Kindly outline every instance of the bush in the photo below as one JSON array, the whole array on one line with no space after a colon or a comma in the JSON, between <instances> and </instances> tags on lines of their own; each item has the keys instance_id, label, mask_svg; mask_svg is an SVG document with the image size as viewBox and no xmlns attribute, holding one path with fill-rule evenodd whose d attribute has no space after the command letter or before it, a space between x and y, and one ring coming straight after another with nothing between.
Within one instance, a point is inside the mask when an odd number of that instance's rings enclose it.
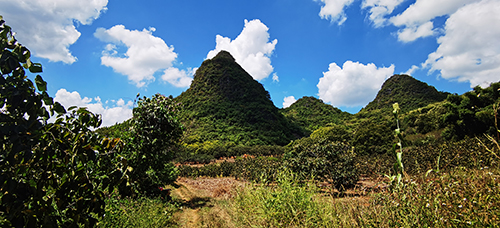
<instances>
[{"instance_id":1,"label":"bush","mask_svg":"<svg viewBox=\"0 0 500 228\"><path fill-rule=\"evenodd\" d=\"M340 142L334 142L324 139L320 139L316 140L311 138L305 138L298 140L289 145L289 151L284 156L284 165L304 178L309 178L311 177L330 182L336 189L341 190L352 187L355 185L359 177L354 165L354 157L355 159L354 149L346 143Z\"/></svg>"},{"instance_id":2,"label":"bush","mask_svg":"<svg viewBox=\"0 0 500 228\"><path fill-rule=\"evenodd\" d=\"M28 78L24 69L28 69L32 73L42 72L41 64L31 63L29 50L16 41L10 30L0 15L0 68L2 76L0 80L0 126L1 130L0 143L0 221L2 226L27 227L93 227L104 212L104 190L109 189L113 190L123 179L124 164L114 162L114 155L120 148L118 140L104 139L90 130L98 127L101 123L100 117L83 108L70 107L69 113L49 96L46 90L47 84L40 75L35 76L35 84ZM48 119L55 114L59 115L54 123L47 123Z\"/></svg>"},{"instance_id":3,"label":"bush","mask_svg":"<svg viewBox=\"0 0 500 228\"><path fill-rule=\"evenodd\" d=\"M139 99L137 107L133 111L133 117L131 121L131 138L127 139L128 143L126 146L124 155L129 166L128 175L130 179L130 184L137 190L142 193L146 193L160 186L164 186L173 183L177 178L178 173L172 162L183 131L183 127L177 119L176 114L178 105L170 98L156 93L151 99L146 97Z\"/></svg>"},{"instance_id":4,"label":"bush","mask_svg":"<svg viewBox=\"0 0 500 228\"><path fill-rule=\"evenodd\" d=\"M384 122L381 123L370 120L360 123L355 131L353 138L352 144L356 149L357 154L363 155L374 154L380 154L389 152L394 139L393 132L390 127L392 123L388 124Z\"/></svg>"}]
</instances>

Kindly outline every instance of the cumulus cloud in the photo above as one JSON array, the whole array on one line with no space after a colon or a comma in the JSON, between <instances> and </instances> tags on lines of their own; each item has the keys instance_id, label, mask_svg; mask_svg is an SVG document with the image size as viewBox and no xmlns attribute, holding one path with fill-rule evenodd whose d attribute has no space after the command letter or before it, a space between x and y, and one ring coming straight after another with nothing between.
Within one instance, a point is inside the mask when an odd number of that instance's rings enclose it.
<instances>
[{"instance_id":1,"label":"cumulus cloud","mask_svg":"<svg viewBox=\"0 0 500 228\"><path fill-rule=\"evenodd\" d=\"M77 91L69 92L65 89L59 89L56 94L54 100L62 104L66 109L72 106L83 107L88 108L91 112L102 115L102 126L110 126L115 124L120 123L132 117L132 108L134 102L130 101L126 103L122 98L117 101L110 101L115 104L111 107L105 106L109 102L105 102L105 105L104 105L99 97L94 98L94 99L86 97L82 98Z\"/></svg>"},{"instance_id":2,"label":"cumulus cloud","mask_svg":"<svg viewBox=\"0 0 500 228\"><path fill-rule=\"evenodd\" d=\"M433 22L429 21L421 25L410 26L400 30L397 33L399 41L406 42L410 42L415 40L419 38L422 38L434 35L435 34Z\"/></svg>"},{"instance_id":3,"label":"cumulus cloud","mask_svg":"<svg viewBox=\"0 0 500 228\"><path fill-rule=\"evenodd\" d=\"M353 0L320 0L324 5L321 6L321 9L319 15L322 19L326 19L332 21L330 22L335 22L339 25L341 25L347 20L347 16L345 14L344 9L350 5L355 1Z\"/></svg>"},{"instance_id":4,"label":"cumulus cloud","mask_svg":"<svg viewBox=\"0 0 500 228\"><path fill-rule=\"evenodd\" d=\"M275 39L269 42L270 36L268 32L268 27L259 20L256 19L251 21L245 20L244 23L244 27L241 33L233 41L230 38L219 35L216 36L216 48L207 54L207 59L212 58L222 50L228 51L235 58L236 62L242 66L254 79L261 80L268 77L272 73L274 69L271 63L270 57L273 52L278 41Z\"/></svg>"},{"instance_id":5,"label":"cumulus cloud","mask_svg":"<svg viewBox=\"0 0 500 228\"><path fill-rule=\"evenodd\" d=\"M341 106L352 107L366 105L369 101L373 100L384 81L394 73L394 65L387 67L378 67L371 63L365 65L358 62L346 61L341 68L335 63L330 63L328 71L323 73L323 77L321 77L317 86L319 90L318 94L320 99L334 106Z\"/></svg>"},{"instance_id":6,"label":"cumulus cloud","mask_svg":"<svg viewBox=\"0 0 500 228\"><path fill-rule=\"evenodd\" d=\"M78 59L70 53L69 46L77 41L81 34L75 27L75 23L86 25L91 24L93 20L97 19L101 13L107 10L106 6L109 0L45 0L41 1L23 0L3 0L0 9L0 13L16 33L16 37L18 41L29 48L35 56L48 59L55 62L60 61L69 64L74 62Z\"/></svg>"},{"instance_id":7,"label":"cumulus cloud","mask_svg":"<svg viewBox=\"0 0 500 228\"><path fill-rule=\"evenodd\" d=\"M143 29L142 31L136 30L127 30L124 25L116 25L109 29L98 28L94 34L94 36L104 42L108 42L102 54L101 63L106 66L111 67L116 72L127 76L129 80L136 84L137 87L143 87L148 83L155 80L154 73L163 69L167 69L167 73L171 73L175 71L172 66L177 57L173 46L169 46L160 38L152 35L156 28ZM185 87L190 78L187 74L179 78L173 78L173 76L165 76L168 82L172 81L174 86L178 86ZM128 50L124 53L118 53L117 46L125 46ZM181 73L183 72L177 69ZM178 73L176 76L180 76Z\"/></svg>"},{"instance_id":8,"label":"cumulus cloud","mask_svg":"<svg viewBox=\"0 0 500 228\"><path fill-rule=\"evenodd\" d=\"M500 81L500 45L497 44L500 39L500 29L495 26L500 24L500 5L498 0L484 0L464 6L451 15L446 22L444 30L444 35L438 38L439 46L436 51L430 54L422 67L430 67L430 72L439 71L444 79L455 80L462 82L469 81L472 88L477 85L487 86L492 82Z\"/></svg>"},{"instance_id":9,"label":"cumulus cloud","mask_svg":"<svg viewBox=\"0 0 500 228\"><path fill-rule=\"evenodd\" d=\"M442 0L438 1L434 0L416 0L416 2L408 7L404 12L389 19L392 24L398 27L404 27L397 33L400 41L405 42L410 42L417 39L433 35L437 33L435 30L432 20L438 17L452 14L465 5L472 2L476 2L481 0Z\"/></svg>"},{"instance_id":10,"label":"cumulus cloud","mask_svg":"<svg viewBox=\"0 0 500 228\"><path fill-rule=\"evenodd\" d=\"M412 75L415 71L420 69L421 68L415 65L413 65L405 72L401 74Z\"/></svg>"},{"instance_id":11,"label":"cumulus cloud","mask_svg":"<svg viewBox=\"0 0 500 228\"><path fill-rule=\"evenodd\" d=\"M186 87L190 86L193 79L193 76L197 69L197 68L185 70L180 70L177 68L171 67L164 70L164 73L161 78L165 81L177 87Z\"/></svg>"},{"instance_id":12,"label":"cumulus cloud","mask_svg":"<svg viewBox=\"0 0 500 228\"><path fill-rule=\"evenodd\" d=\"M287 96L289 97L285 97L284 100L283 104L283 108L287 108L291 106L291 105L297 101L294 96Z\"/></svg>"},{"instance_id":13,"label":"cumulus cloud","mask_svg":"<svg viewBox=\"0 0 500 228\"><path fill-rule=\"evenodd\" d=\"M386 16L391 14L396 7L401 4L405 0L364 0L362 3L361 8L364 9L368 9L369 11L369 18L373 23L375 27L381 27L387 24L387 20Z\"/></svg>"}]
</instances>

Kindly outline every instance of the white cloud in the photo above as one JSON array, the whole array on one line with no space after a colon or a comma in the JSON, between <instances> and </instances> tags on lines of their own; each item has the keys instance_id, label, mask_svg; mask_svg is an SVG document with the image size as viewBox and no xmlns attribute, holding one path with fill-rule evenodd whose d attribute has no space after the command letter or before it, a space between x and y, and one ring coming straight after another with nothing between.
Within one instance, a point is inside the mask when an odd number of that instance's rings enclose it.
<instances>
[{"instance_id":1,"label":"white cloud","mask_svg":"<svg viewBox=\"0 0 500 228\"><path fill-rule=\"evenodd\" d=\"M500 46L498 42L500 39L500 29L498 26L500 23L500 2L497 0L485 0L467 5L459 9L448 18L444 29L445 35L438 38L439 46L436 51L430 54L422 67L430 67L430 72L439 71L442 77L449 80L465 81L469 81L472 87L478 85L487 86L492 82L500 81Z\"/></svg>"},{"instance_id":2,"label":"white cloud","mask_svg":"<svg viewBox=\"0 0 500 228\"><path fill-rule=\"evenodd\" d=\"M109 29L98 28L93 35L104 42L109 42L102 53L101 62L104 66L112 67L115 72L125 75L138 87L144 86L148 83L155 80L154 73L160 70L171 68L177 57L173 46L169 46L160 38L152 35L156 28L143 29L142 31L126 29L124 25L116 25ZM127 46L126 53L121 54L116 50L117 46Z\"/></svg>"},{"instance_id":3,"label":"white cloud","mask_svg":"<svg viewBox=\"0 0 500 228\"><path fill-rule=\"evenodd\" d=\"M91 24L93 20L97 19L101 13L107 10L106 6L109 0L45 0L41 1L25 0L1 0L0 12L7 24L11 26L16 33L16 37L18 41L30 49L35 56L45 58L55 62L60 61L70 64L78 60L70 53L69 46L77 41L81 34L75 27L75 23L86 25Z\"/></svg>"},{"instance_id":4,"label":"white cloud","mask_svg":"<svg viewBox=\"0 0 500 228\"><path fill-rule=\"evenodd\" d=\"M279 82L279 78L277 74L278 73L274 73L272 77L273 82Z\"/></svg>"},{"instance_id":5,"label":"white cloud","mask_svg":"<svg viewBox=\"0 0 500 228\"><path fill-rule=\"evenodd\" d=\"M418 66L414 65L413 65L405 72L401 74L412 75L415 71L420 69Z\"/></svg>"},{"instance_id":6,"label":"white cloud","mask_svg":"<svg viewBox=\"0 0 500 228\"><path fill-rule=\"evenodd\" d=\"M273 67L271 64L270 56L274 50L277 43L277 38L270 42L269 41L270 36L268 32L268 27L259 20L256 19L251 21L245 20L245 24L241 33L233 41L229 38L218 35L216 37L216 48L207 54L207 59L212 58L222 50L226 50L235 58L236 62L242 66L254 79L261 80L268 77L273 71Z\"/></svg>"},{"instance_id":7,"label":"white cloud","mask_svg":"<svg viewBox=\"0 0 500 228\"><path fill-rule=\"evenodd\" d=\"M81 98L80 94L76 91L72 92L69 92L65 89L59 89L56 94L54 100L62 104L66 109L72 106L83 107L87 107L91 112L102 115L102 126L110 126L115 124L120 123L132 117L132 109L133 103L134 102L130 101L126 103L123 99L119 99L113 107L104 106L99 96L94 99L85 97ZM104 103L107 104L108 100Z\"/></svg>"},{"instance_id":8,"label":"white cloud","mask_svg":"<svg viewBox=\"0 0 500 228\"><path fill-rule=\"evenodd\" d=\"M397 27L405 27L400 31L398 33L398 37L401 42L410 42L417 39L433 35L437 33L434 28L432 20L438 17L452 14L465 5L472 2L476 2L480 0L442 0L438 1L434 0L416 0L416 2L408 7L404 12L394 17L390 18L390 22Z\"/></svg>"},{"instance_id":9,"label":"white cloud","mask_svg":"<svg viewBox=\"0 0 500 228\"><path fill-rule=\"evenodd\" d=\"M165 81L177 87L188 87L190 86L193 79L193 76L197 69L197 68L185 70L180 70L177 68L171 67L164 70L164 73L161 78Z\"/></svg>"},{"instance_id":10,"label":"white cloud","mask_svg":"<svg viewBox=\"0 0 500 228\"><path fill-rule=\"evenodd\" d=\"M405 28L397 32L399 41L406 42L410 42L415 40L419 38L425 38L423 37L433 36L435 33L434 29L433 22L429 21L421 25L411 26Z\"/></svg>"},{"instance_id":11,"label":"white cloud","mask_svg":"<svg viewBox=\"0 0 500 228\"><path fill-rule=\"evenodd\" d=\"M369 19L374 23L375 27L380 27L386 25L387 21L387 20L386 16L391 14L396 7L401 4L405 0L364 0L362 3L361 8L364 9L368 8L370 13Z\"/></svg>"},{"instance_id":12,"label":"white cloud","mask_svg":"<svg viewBox=\"0 0 500 228\"><path fill-rule=\"evenodd\" d=\"M332 22L337 22L338 25L341 25L346 21L347 17L345 14L344 9L350 5L355 1L353 0L319 0L324 4L321 8L319 15L322 19L328 19Z\"/></svg>"},{"instance_id":13,"label":"white cloud","mask_svg":"<svg viewBox=\"0 0 500 228\"><path fill-rule=\"evenodd\" d=\"M335 63L330 63L328 71L323 73L324 76L320 79L317 85L319 90L318 94L320 99L334 106L341 106L352 107L365 105L375 98L376 94L385 80L394 74L394 65L379 68L372 63L365 65L358 62L346 61L341 68Z\"/></svg>"},{"instance_id":14,"label":"white cloud","mask_svg":"<svg viewBox=\"0 0 500 228\"><path fill-rule=\"evenodd\" d=\"M283 104L283 108L287 108L291 106L291 105L297 101L294 96L287 96L289 97L285 97L284 100Z\"/></svg>"}]
</instances>

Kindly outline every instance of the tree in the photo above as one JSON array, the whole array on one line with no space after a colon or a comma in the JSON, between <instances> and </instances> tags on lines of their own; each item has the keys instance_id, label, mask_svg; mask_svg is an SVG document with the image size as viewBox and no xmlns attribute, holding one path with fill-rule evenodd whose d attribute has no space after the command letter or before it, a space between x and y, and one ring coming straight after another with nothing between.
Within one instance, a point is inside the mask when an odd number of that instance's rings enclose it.
<instances>
[{"instance_id":1,"label":"tree","mask_svg":"<svg viewBox=\"0 0 500 228\"><path fill-rule=\"evenodd\" d=\"M18 227L93 227L100 216L104 215L104 191L117 185L125 175L126 170L123 163L113 163L114 154L119 148L119 141L102 138L89 129L98 127L101 123L100 117L83 108L70 107L67 114L64 107L51 99L46 90L47 84L39 74L35 78L35 84L26 76L25 68L32 73L39 73L43 70L41 64L31 62L29 50L17 42L10 29L0 15L0 70L2 75L0 82L0 225ZM57 118L54 123L47 123L48 119L57 114Z\"/></svg>"},{"instance_id":2,"label":"tree","mask_svg":"<svg viewBox=\"0 0 500 228\"><path fill-rule=\"evenodd\" d=\"M178 173L171 161L175 155L175 151L183 132L183 128L176 116L178 104L175 103L171 97L167 97L156 93L152 98L144 97L138 101L138 105L133 111L133 117L131 120L131 136L125 150L124 156L126 157L131 170L129 174L130 179L133 186L142 193L147 192L162 186L172 183L176 180Z\"/></svg>"}]
</instances>

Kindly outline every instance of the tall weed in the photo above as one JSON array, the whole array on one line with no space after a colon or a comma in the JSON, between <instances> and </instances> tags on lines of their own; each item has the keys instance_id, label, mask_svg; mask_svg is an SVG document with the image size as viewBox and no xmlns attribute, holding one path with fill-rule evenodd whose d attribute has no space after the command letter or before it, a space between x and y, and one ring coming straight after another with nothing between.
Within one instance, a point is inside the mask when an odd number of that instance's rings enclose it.
<instances>
[{"instance_id":1,"label":"tall weed","mask_svg":"<svg viewBox=\"0 0 500 228\"><path fill-rule=\"evenodd\" d=\"M317 227L322 223L321 214L323 211L318 203L315 199L316 185L311 183L298 184L297 175L287 169L278 173L276 181L276 185L269 186L257 185L251 188L240 191L233 201L232 205L234 208L237 216L236 220L240 222L242 226L279 227Z\"/></svg>"}]
</instances>

